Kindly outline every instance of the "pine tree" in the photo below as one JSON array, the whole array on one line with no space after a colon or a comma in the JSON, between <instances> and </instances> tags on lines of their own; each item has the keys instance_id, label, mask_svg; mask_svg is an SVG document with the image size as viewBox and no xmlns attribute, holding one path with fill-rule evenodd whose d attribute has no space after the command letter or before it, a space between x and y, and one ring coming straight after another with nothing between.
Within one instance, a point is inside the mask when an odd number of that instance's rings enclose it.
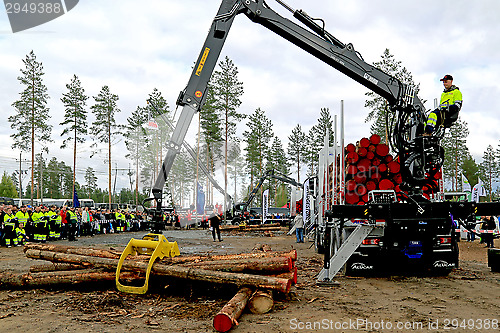
<instances>
[{"instance_id":1,"label":"pine tree","mask_svg":"<svg viewBox=\"0 0 500 333\"><path fill-rule=\"evenodd\" d=\"M475 161L469 153L464 159L462 162L462 169L466 178L467 178L471 186L471 187L477 184L478 180L479 167Z\"/></svg>"},{"instance_id":2,"label":"pine tree","mask_svg":"<svg viewBox=\"0 0 500 333\"><path fill-rule=\"evenodd\" d=\"M6 171L4 171L4 172L1 179L0 186L0 196L12 198L16 198L18 197L18 193L16 189L16 187L12 180L12 178L8 175Z\"/></svg>"},{"instance_id":3,"label":"pine tree","mask_svg":"<svg viewBox=\"0 0 500 333\"><path fill-rule=\"evenodd\" d=\"M117 105L119 98L117 95L111 93L108 86L103 86L98 95L93 97L96 103L90 107L96 119L91 126L90 131L94 140L94 148L98 143L106 143L108 146L108 154L107 158L108 166L108 193L111 194L111 183L112 151L111 149L113 141L121 132L122 126L117 124L115 120L115 116L120 110ZM112 199L110 194L109 197L109 205L111 206Z\"/></svg>"},{"instance_id":4,"label":"pine tree","mask_svg":"<svg viewBox=\"0 0 500 333\"><path fill-rule=\"evenodd\" d=\"M91 167L87 167L84 177L85 183L85 187L87 188L89 199L93 196L95 189L97 189L97 181L98 179L93 168Z\"/></svg>"},{"instance_id":5,"label":"pine tree","mask_svg":"<svg viewBox=\"0 0 500 333\"><path fill-rule=\"evenodd\" d=\"M170 138L171 134L170 128L166 122L172 123L172 116L170 112L168 103L157 88L154 88L152 93L148 94L148 103L145 109L147 112L148 118L155 120L158 125L158 129L147 129L148 139L147 141L148 147L151 151L147 156L152 159L153 169L153 173L151 177L152 184L155 182L163 162L163 152L164 148L167 148L168 140L165 138ZM164 186L167 186L167 181ZM165 188L165 194L167 192Z\"/></svg>"},{"instance_id":6,"label":"pine tree","mask_svg":"<svg viewBox=\"0 0 500 333\"><path fill-rule=\"evenodd\" d=\"M48 197L57 199L62 198L61 183L62 185L62 170L59 169L59 163L56 157L52 157L48 163L45 173L47 177L46 188L47 186L47 193Z\"/></svg>"},{"instance_id":7,"label":"pine tree","mask_svg":"<svg viewBox=\"0 0 500 333\"><path fill-rule=\"evenodd\" d=\"M139 170L142 163L142 158L144 157L143 150L147 137L146 131L143 126L147 121L147 112L142 107L137 107L135 111L127 119L127 123L125 133L125 143L129 153L125 157L132 159L136 169L135 176L136 174L135 186L136 184L135 193L135 204L138 205L139 189L138 190L139 182Z\"/></svg>"},{"instance_id":8,"label":"pine tree","mask_svg":"<svg viewBox=\"0 0 500 333\"><path fill-rule=\"evenodd\" d=\"M309 163L310 167L308 175L314 174L315 167L318 166L319 152L324 145L325 136L328 129L329 135L329 145L333 146L334 142L334 138L333 123L329 108L321 108L320 113L320 117L317 122L310 130L308 134L306 150L307 152L305 160Z\"/></svg>"},{"instance_id":9,"label":"pine tree","mask_svg":"<svg viewBox=\"0 0 500 333\"><path fill-rule=\"evenodd\" d=\"M216 160L223 160L223 134L221 114L217 112L216 106L217 102L212 85L208 84L205 102L200 113L200 121L201 133L200 142L201 142L198 156L199 160L199 163L204 163L211 174L212 178L214 175ZM207 180L207 188L206 199L207 203L212 204L213 196L208 194L213 192L213 187ZM198 177L203 178L201 174L198 171Z\"/></svg>"},{"instance_id":10,"label":"pine tree","mask_svg":"<svg viewBox=\"0 0 500 333\"><path fill-rule=\"evenodd\" d=\"M304 153L304 160L308 166L307 176L314 175L315 171L315 167L317 166L316 162L318 159L315 134L313 128L311 128L308 133L305 140Z\"/></svg>"},{"instance_id":11,"label":"pine tree","mask_svg":"<svg viewBox=\"0 0 500 333\"><path fill-rule=\"evenodd\" d=\"M31 200L33 200L35 161L35 142L43 144L52 141L51 136L52 126L47 123L50 118L47 103L48 98L47 89L42 80L44 74L42 63L37 61L34 53L32 50L23 61L25 69L21 69L22 76L17 78L25 88L20 94L20 99L16 101L12 104L17 113L7 119L16 133L11 135L14 141L12 148L27 152L31 152L32 157L31 174L31 184L30 188Z\"/></svg>"},{"instance_id":12,"label":"pine tree","mask_svg":"<svg viewBox=\"0 0 500 333\"><path fill-rule=\"evenodd\" d=\"M273 141L269 150L267 159L266 170L274 170L278 173L282 174L287 175L289 167L285 152L282 145L281 141L278 137L274 137ZM278 190L283 184L279 181L275 179L268 179L269 187L270 191L269 196L272 201L272 205L277 205Z\"/></svg>"},{"instance_id":13,"label":"pine tree","mask_svg":"<svg viewBox=\"0 0 500 333\"><path fill-rule=\"evenodd\" d=\"M373 122L370 128L371 134L378 134L388 144L386 126L386 108L387 102L385 99L373 92L367 92L365 95L369 98L365 102L365 106L371 110L365 120L365 122ZM404 84L406 84L418 91L419 86L414 83L412 75L406 68L402 66L401 61L397 61L387 48L385 49L380 61L373 63L373 66L394 77Z\"/></svg>"},{"instance_id":14,"label":"pine tree","mask_svg":"<svg viewBox=\"0 0 500 333\"><path fill-rule=\"evenodd\" d=\"M458 184L461 184L462 163L469 154L468 148L466 144L466 139L469 133L466 122L463 121L459 118L446 133L442 141L442 147L444 148L445 156L443 167L445 178L452 181L452 189L456 192L459 188Z\"/></svg>"},{"instance_id":15,"label":"pine tree","mask_svg":"<svg viewBox=\"0 0 500 333\"><path fill-rule=\"evenodd\" d=\"M227 193L228 179L227 175L228 155L227 147L230 139L233 139L236 133L236 122L238 122L245 118L245 115L240 113L237 111L241 103L240 97L243 95L243 83L238 80L238 69L230 59L226 56L224 60L219 62L220 70L215 71L211 80L213 86L215 99L216 99L215 106L218 111L222 113L224 121L223 134L225 144L224 161L224 185L225 193ZM226 200L224 197L224 213L227 209L226 204Z\"/></svg>"},{"instance_id":16,"label":"pine tree","mask_svg":"<svg viewBox=\"0 0 500 333\"><path fill-rule=\"evenodd\" d=\"M291 135L287 138L289 139L288 148L288 154L291 161L296 165L297 169L297 181L300 182L300 169L301 163L305 160L306 138L306 134L302 130L300 124L296 124L298 125L293 129Z\"/></svg>"},{"instance_id":17,"label":"pine tree","mask_svg":"<svg viewBox=\"0 0 500 333\"><path fill-rule=\"evenodd\" d=\"M228 166L231 175L231 179L234 183L234 194L233 201L238 203L237 187L238 181L246 175L245 171L244 173L245 165L244 160L240 158L241 154L241 150L239 141L232 145L231 144L228 154L228 158L230 162Z\"/></svg>"},{"instance_id":18,"label":"pine tree","mask_svg":"<svg viewBox=\"0 0 500 333\"><path fill-rule=\"evenodd\" d=\"M483 160L479 166L479 172L481 179L485 182L484 185L489 194L490 200L492 200L492 192L493 186L492 188L493 183L497 178L499 174L499 167L497 162L496 155L494 148L489 144L487 148L483 155Z\"/></svg>"},{"instance_id":19,"label":"pine tree","mask_svg":"<svg viewBox=\"0 0 500 333\"><path fill-rule=\"evenodd\" d=\"M67 148L69 142L73 142L73 188L75 188L76 176L77 143L85 143L85 135L87 135L87 110L85 109L88 96L85 95L85 91L81 85L81 81L74 74L70 84L66 84L67 91L61 99L65 107L64 121L59 124L65 127L61 135L62 137L67 136L62 142L61 149Z\"/></svg>"},{"instance_id":20,"label":"pine tree","mask_svg":"<svg viewBox=\"0 0 500 333\"><path fill-rule=\"evenodd\" d=\"M248 130L243 133L244 141L247 143L245 148L246 154L247 167L249 170L251 181L250 185L252 189L254 185L254 179L259 179L264 171L265 163L270 140L274 137L271 121L266 116L264 111L259 108L257 108L252 115L249 116L249 120L247 124Z\"/></svg>"}]
</instances>

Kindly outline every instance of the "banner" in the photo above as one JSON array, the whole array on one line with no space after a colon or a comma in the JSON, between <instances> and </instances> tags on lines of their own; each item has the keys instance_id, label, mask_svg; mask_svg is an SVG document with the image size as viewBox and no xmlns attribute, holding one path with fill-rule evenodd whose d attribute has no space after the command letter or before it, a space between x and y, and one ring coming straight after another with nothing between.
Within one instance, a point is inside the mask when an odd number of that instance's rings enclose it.
<instances>
[{"instance_id":1,"label":"banner","mask_svg":"<svg viewBox=\"0 0 500 333\"><path fill-rule=\"evenodd\" d=\"M487 196L486 191L483 185L483 181L478 177L479 193L478 191L480 197L481 196Z\"/></svg>"},{"instance_id":2,"label":"banner","mask_svg":"<svg viewBox=\"0 0 500 333\"><path fill-rule=\"evenodd\" d=\"M471 201L474 202L479 202L481 196L486 196L486 192L483 185L482 186L483 183L479 177L478 179L478 183L473 187L471 197Z\"/></svg>"},{"instance_id":3,"label":"banner","mask_svg":"<svg viewBox=\"0 0 500 333\"><path fill-rule=\"evenodd\" d=\"M465 192L471 192L471 186L468 180L463 173L461 174L462 180L462 190Z\"/></svg>"},{"instance_id":4,"label":"banner","mask_svg":"<svg viewBox=\"0 0 500 333\"><path fill-rule=\"evenodd\" d=\"M302 212L304 224L305 224L309 221L310 217L310 205L309 186L309 179L308 179L304 182L303 187L303 207Z\"/></svg>"},{"instance_id":5,"label":"banner","mask_svg":"<svg viewBox=\"0 0 500 333\"><path fill-rule=\"evenodd\" d=\"M202 215L204 214L205 202L205 195L203 191L203 188L199 182L197 184L197 195L196 210L197 214Z\"/></svg>"},{"instance_id":6,"label":"banner","mask_svg":"<svg viewBox=\"0 0 500 333\"><path fill-rule=\"evenodd\" d=\"M269 189L267 189L263 192L262 199L262 223L266 223L264 222L268 219L267 218L269 207Z\"/></svg>"}]
</instances>

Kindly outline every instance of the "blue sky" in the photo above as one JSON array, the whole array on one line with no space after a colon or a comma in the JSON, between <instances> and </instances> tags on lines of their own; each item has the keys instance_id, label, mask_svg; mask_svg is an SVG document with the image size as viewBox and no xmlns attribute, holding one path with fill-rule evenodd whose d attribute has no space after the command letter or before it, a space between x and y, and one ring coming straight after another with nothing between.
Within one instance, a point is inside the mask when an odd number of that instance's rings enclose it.
<instances>
[{"instance_id":1,"label":"blue sky","mask_svg":"<svg viewBox=\"0 0 500 333\"><path fill-rule=\"evenodd\" d=\"M60 98L73 74L78 75L89 97L97 95L103 85L108 85L111 91L120 96L118 121L123 123L138 105L144 105L147 95L156 87L162 92L173 110L179 91L185 87L212 20L220 5L219 1L186 0L130 1L83 0L70 12L50 22L26 31L12 34L5 10L0 10L0 110L5 119L14 112L11 105L23 88L17 80L24 58L32 49L43 64L45 71L44 81L51 97L49 104L55 142L50 147L50 154L72 165L71 149L61 151L59 138L62 128L58 125L64 112ZM440 79L444 74L452 74L463 95L462 119L468 123L470 131L467 145L478 162L489 144L497 147L500 137L500 121L497 109L497 98L500 94L500 49L499 24L500 2L495 0L469 1L390 1L287 0L288 5L325 20L327 30L344 43L352 43L368 64L379 60L386 47L410 71L421 88L420 97L427 101L426 108L431 109L433 99L439 97L442 90ZM338 114L341 100L345 101L346 142L356 141L363 135L368 135L369 125L363 122L368 111L363 107L367 89L242 15L236 18L221 55L230 57L238 67L245 91L240 111L249 114L259 107L265 111L274 124L274 131L286 146L291 129L299 123L306 132L315 124L322 107L329 107L332 114ZM19 152L11 150L9 122L0 122L0 170L14 171ZM87 158L89 151L85 149L79 156L79 168L95 167L103 187L106 183L106 165ZM275 1L267 0L270 7L289 19L291 15ZM129 187L127 175L119 176L118 187ZM196 122L192 122L188 140L193 146ZM122 157L116 160L119 168L128 168L129 161ZM238 131L246 130L243 123Z\"/></svg>"}]
</instances>

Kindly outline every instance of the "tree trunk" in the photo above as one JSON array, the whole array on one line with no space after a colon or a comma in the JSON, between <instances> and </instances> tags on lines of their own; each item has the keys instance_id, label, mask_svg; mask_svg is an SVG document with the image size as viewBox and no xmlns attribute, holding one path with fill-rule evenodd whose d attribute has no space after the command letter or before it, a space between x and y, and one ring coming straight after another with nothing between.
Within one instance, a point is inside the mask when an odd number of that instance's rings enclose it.
<instances>
[{"instance_id":1,"label":"tree trunk","mask_svg":"<svg viewBox=\"0 0 500 333\"><path fill-rule=\"evenodd\" d=\"M0 285L11 287L44 286L66 284L72 284L88 282L105 281L115 281L115 272L107 272L102 270L90 269L83 269L85 270L69 271L45 272L36 273L18 274L6 272L0 273ZM134 279L138 278L137 274L132 272L126 272L120 277L126 279Z\"/></svg>"},{"instance_id":2,"label":"tree trunk","mask_svg":"<svg viewBox=\"0 0 500 333\"><path fill-rule=\"evenodd\" d=\"M261 224L253 225L248 225L244 227L246 228L240 229L243 230L248 229L252 229L267 228L280 227L280 223L273 223L271 224L264 224L266 225ZM240 230L239 226L235 225L224 225L220 227L220 230Z\"/></svg>"},{"instance_id":3,"label":"tree trunk","mask_svg":"<svg viewBox=\"0 0 500 333\"><path fill-rule=\"evenodd\" d=\"M120 259L121 253L117 253L107 250L102 250L90 248L78 247L53 244L27 243L24 247L24 252L27 252L29 250L36 250L49 251L63 253L74 254L87 256L116 259Z\"/></svg>"},{"instance_id":4,"label":"tree trunk","mask_svg":"<svg viewBox=\"0 0 500 333\"><path fill-rule=\"evenodd\" d=\"M297 279L298 273L297 267L294 267L290 272L286 272L277 274L267 275L273 277L282 278L290 280L292 285L294 285L297 283Z\"/></svg>"},{"instance_id":5,"label":"tree trunk","mask_svg":"<svg viewBox=\"0 0 500 333\"><path fill-rule=\"evenodd\" d=\"M293 263L291 258L287 257L270 257L268 258L251 258L228 260L209 261L185 264L182 266L188 267L192 267L211 270L230 272L237 272L268 273L272 274L275 273L290 272L293 268Z\"/></svg>"},{"instance_id":6,"label":"tree trunk","mask_svg":"<svg viewBox=\"0 0 500 333\"><path fill-rule=\"evenodd\" d=\"M88 268L89 265L86 266L82 265L73 264L59 263L51 263L49 264L44 264L32 265L29 270L31 273L46 272L62 271L79 270L83 269Z\"/></svg>"},{"instance_id":7,"label":"tree trunk","mask_svg":"<svg viewBox=\"0 0 500 333\"><path fill-rule=\"evenodd\" d=\"M257 290L252 296L248 302L248 308L252 313L257 314L264 314L268 312L273 308L274 302L273 297L271 292L267 290Z\"/></svg>"},{"instance_id":8,"label":"tree trunk","mask_svg":"<svg viewBox=\"0 0 500 333\"><path fill-rule=\"evenodd\" d=\"M248 229L247 228L241 229L219 229L222 231L235 231L248 232L267 231L280 231L281 229L281 227L268 227L261 226L257 227Z\"/></svg>"},{"instance_id":9,"label":"tree trunk","mask_svg":"<svg viewBox=\"0 0 500 333\"><path fill-rule=\"evenodd\" d=\"M252 290L246 287L242 287L238 292L221 310L213 319L213 327L219 332L226 332L230 330L234 325L238 325L237 319L238 319L246 306L248 301L252 294Z\"/></svg>"},{"instance_id":10,"label":"tree trunk","mask_svg":"<svg viewBox=\"0 0 500 333\"><path fill-rule=\"evenodd\" d=\"M180 256L168 258L165 258L160 262L165 263L180 263L196 261L202 261L204 262L212 260L228 260L250 258L277 257L288 257L295 261L297 260L297 252L295 249L288 252L270 252L248 253L236 254L224 255L194 256Z\"/></svg>"},{"instance_id":11,"label":"tree trunk","mask_svg":"<svg viewBox=\"0 0 500 333\"><path fill-rule=\"evenodd\" d=\"M213 282L222 284L249 285L266 289L272 289L284 293L289 293L291 286L291 282L285 279L256 275L240 273L229 273L174 265L170 266L158 263L155 263L151 270L158 275L164 275L183 279ZM62 262L79 264L88 263L100 268L115 270L118 263L118 259L103 258L38 250L27 250L25 255L29 258L47 260L53 262ZM144 262L134 261L125 261L122 266L123 270L145 272L148 264Z\"/></svg>"}]
</instances>

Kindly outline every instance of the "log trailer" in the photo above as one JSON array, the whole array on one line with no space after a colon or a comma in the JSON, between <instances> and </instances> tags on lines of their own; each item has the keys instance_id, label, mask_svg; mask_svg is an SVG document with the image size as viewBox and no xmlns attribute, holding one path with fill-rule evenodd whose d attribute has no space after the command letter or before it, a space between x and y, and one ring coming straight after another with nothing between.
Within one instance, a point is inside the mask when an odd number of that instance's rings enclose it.
<instances>
[{"instance_id":1,"label":"log trailer","mask_svg":"<svg viewBox=\"0 0 500 333\"><path fill-rule=\"evenodd\" d=\"M385 220L385 226L381 229L387 239L377 245L388 253L406 251L410 256L413 251L424 266L448 269L456 267L458 254L450 216L467 218L476 215L491 215L500 213L499 203L451 203L431 202L421 195L422 189L441 168L444 158L444 151L440 144L444 131L443 125L430 136L423 136L426 119L426 111L413 86L403 83L396 78L365 62L351 43L343 43L326 30L324 20L313 18L302 10L294 10L281 0L275 1L288 10L301 25L279 15L263 0L223 0L212 24L186 87L179 95L176 104L183 107L168 145L168 151L152 191L156 206L153 212L153 220L161 224L162 190L176 156L179 152L194 114L200 111L205 101L207 86L235 17L242 14L292 43L386 99L387 103L386 120L392 148L397 154L400 163L403 182L400 186L407 196L398 202L385 199L380 202L375 201L364 206L335 205L324 212L324 226L321 238L326 239L325 267L319 275L318 280L330 280L334 274L330 264L344 262L348 259L329 258L332 252L341 253L348 257L377 226L377 220ZM363 221L345 242L351 249L346 252L331 245L329 232L336 229L346 221L359 218ZM445 247L435 248L437 240L450 251L445 252Z\"/></svg>"}]
</instances>

